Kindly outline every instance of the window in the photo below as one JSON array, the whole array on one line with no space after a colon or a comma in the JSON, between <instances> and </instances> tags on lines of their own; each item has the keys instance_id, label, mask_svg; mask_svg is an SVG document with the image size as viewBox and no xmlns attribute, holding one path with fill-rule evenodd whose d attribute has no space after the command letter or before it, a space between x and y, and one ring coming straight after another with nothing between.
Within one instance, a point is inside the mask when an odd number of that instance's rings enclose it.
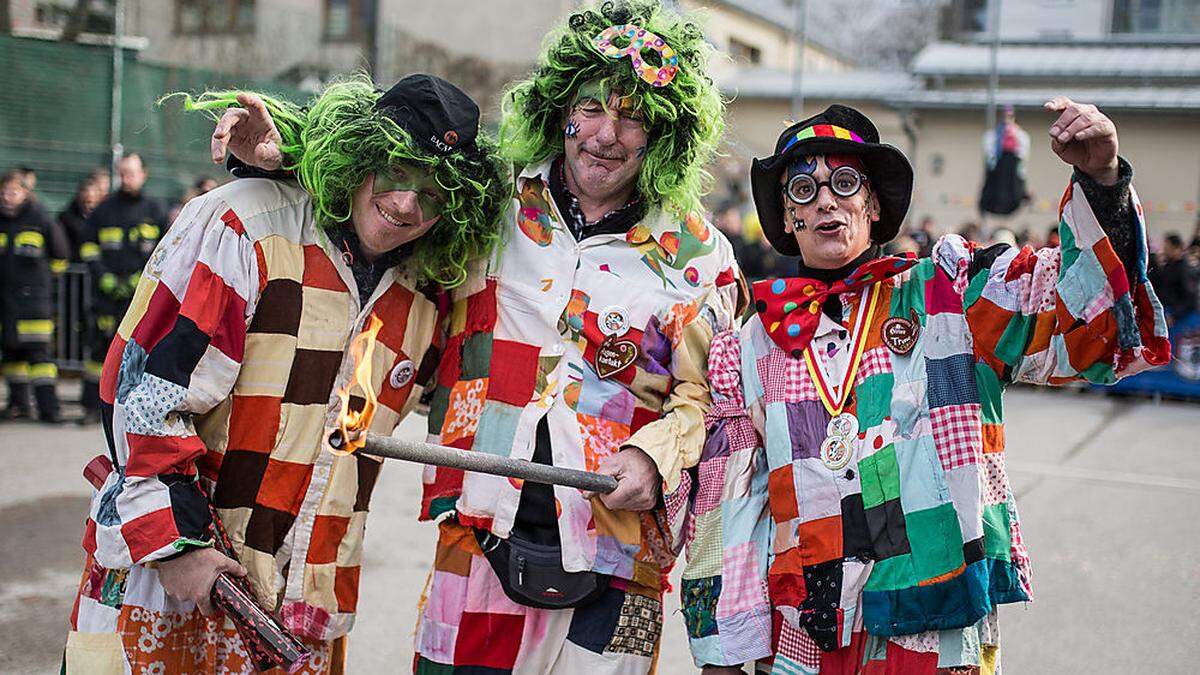
<instances>
[{"instance_id":1,"label":"window","mask_svg":"<svg viewBox=\"0 0 1200 675\"><path fill-rule=\"evenodd\" d=\"M738 63L755 65L761 63L762 55L760 49L750 45L735 38L730 38L729 49L730 56Z\"/></svg>"},{"instance_id":2,"label":"window","mask_svg":"<svg viewBox=\"0 0 1200 675\"><path fill-rule=\"evenodd\" d=\"M325 28L324 32L325 40L334 42L343 41L361 41L367 36L368 32L375 22L375 16L378 0L325 0Z\"/></svg>"},{"instance_id":3,"label":"window","mask_svg":"<svg viewBox=\"0 0 1200 675\"><path fill-rule=\"evenodd\" d=\"M255 0L176 0L175 33L182 35L228 34L253 32L255 19Z\"/></svg>"},{"instance_id":4,"label":"window","mask_svg":"<svg viewBox=\"0 0 1200 675\"><path fill-rule=\"evenodd\" d=\"M1200 34L1200 4L1193 0L1114 0L1112 33L1189 34Z\"/></svg>"}]
</instances>

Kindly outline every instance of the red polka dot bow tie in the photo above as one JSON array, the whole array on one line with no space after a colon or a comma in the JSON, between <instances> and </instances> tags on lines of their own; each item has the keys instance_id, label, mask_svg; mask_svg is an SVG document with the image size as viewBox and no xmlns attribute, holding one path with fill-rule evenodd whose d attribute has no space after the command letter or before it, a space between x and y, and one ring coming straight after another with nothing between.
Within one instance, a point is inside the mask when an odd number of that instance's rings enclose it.
<instances>
[{"instance_id":1,"label":"red polka dot bow tie","mask_svg":"<svg viewBox=\"0 0 1200 675\"><path fill-rule=\"evenodd\" d=\"M819 323L820 310L826 298L846 292L859 290L903 272L918 263L914 254L908 253L899 256L880 257L863 263L843 279L830 284L810 278L767 279L753 283L753 293L758 314L771 339L786 353L797 358L809 344Z\"/></svg>"}]
</instances>

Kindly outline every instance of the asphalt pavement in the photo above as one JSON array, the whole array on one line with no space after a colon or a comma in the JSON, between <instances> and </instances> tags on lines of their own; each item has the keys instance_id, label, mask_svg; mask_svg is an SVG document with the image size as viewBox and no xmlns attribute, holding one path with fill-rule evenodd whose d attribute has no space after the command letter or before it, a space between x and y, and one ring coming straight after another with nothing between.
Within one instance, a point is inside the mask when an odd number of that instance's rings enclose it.
<instances>
[{"instance_id":1,"label":"asphalt pavement","mask_svg":"<svg viewBox=\"0 0 1200 675\"><path fill-rule=\"evenodd\" d=\"M1089 393L1016 389L1006 397L1008 461L1034 569L1035 602L1001 608L1003 673L1194 673L1193 650L1200 641L1200 411L1200 405L1107 397ZM100 428L46 427L30 423L0 423L0 604L0 671L8 673L57 673L83 554L79 546L90 490L80 473L84 463L103 448ZM416 606L431 565L436 526L416 521L420 491L420 467L393 461L385 467L373 497L364 554L358 623L350 639L350 673L397 673L410 671ZM693 673L675 593L666 602L667 615L659 674ZM413 417L398 432L420 438L423 419Z\"/></svg>"}]
</instances>

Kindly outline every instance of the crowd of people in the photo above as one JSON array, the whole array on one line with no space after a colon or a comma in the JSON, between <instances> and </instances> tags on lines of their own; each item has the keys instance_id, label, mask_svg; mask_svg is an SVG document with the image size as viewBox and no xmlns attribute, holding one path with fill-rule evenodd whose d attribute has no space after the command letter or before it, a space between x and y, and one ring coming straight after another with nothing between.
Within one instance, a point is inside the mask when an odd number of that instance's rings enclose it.
<instances>
[{"instance_id":1,"label":"crowd of people","mask_svg":"<svg viewBox=\"0 0 1200 675\"><path fill-rule=\"evenodd\" d=\"M53 218L37 197L37 172L31 167L16 167L0 175L0 255L4 256L0 277L3 375L8 385L7 403L0 418L11 420L33 419L51 425L65 422L57 391L58 361L68 355L55 353L55 331L76 331L83 362L80 396L82 414L74 421L92 425L100 422L99 384L102 364L121 318L127 310L144 266L183 202L213 189L218 184L211 177L197 180L178 205L168 210L161 201L143 193L147 172L140 154L130 152L118 162L118 189L112 190L109 170L98 167L79 181L73 199ZM72 267L85 277L86 292L62 294L54 278ZM68 317L80 317L76 325L56 325ZM76 304L70 312L62 311L65 303Z\"/></svg>"}]
</instances>

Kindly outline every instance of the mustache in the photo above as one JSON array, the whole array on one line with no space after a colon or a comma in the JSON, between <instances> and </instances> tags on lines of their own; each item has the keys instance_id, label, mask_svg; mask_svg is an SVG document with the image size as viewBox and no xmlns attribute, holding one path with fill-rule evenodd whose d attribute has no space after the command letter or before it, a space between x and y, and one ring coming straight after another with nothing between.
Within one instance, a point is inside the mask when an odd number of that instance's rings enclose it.
<instances>
[{"instance_id":1,"label":"mustache","mask_svg":"<svg viewBox=\"0 0 1200 675\"><path fill-rule=\"evenodd\" d=\"M626 158L627 154L615 148L608 148L585 144L581 145L581 150L601 159L607 159L622 160Z\"/></svg>"}]
</instances>

